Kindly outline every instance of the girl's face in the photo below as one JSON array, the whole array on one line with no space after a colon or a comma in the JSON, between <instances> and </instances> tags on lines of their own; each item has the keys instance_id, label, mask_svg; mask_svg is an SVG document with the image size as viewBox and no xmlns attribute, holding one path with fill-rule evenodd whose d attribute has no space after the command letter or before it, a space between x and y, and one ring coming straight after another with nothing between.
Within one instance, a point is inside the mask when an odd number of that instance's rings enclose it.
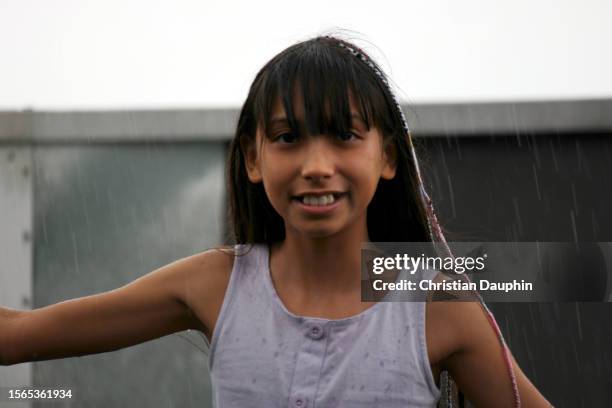
<instances>
[{"instance_id":1,"label":"girl's face","mask_svg":"<svg viewBox=\"0 0 612 408\"><path fill-rule=\"evenodd\" d=\"M392 143L383 152L382 135L374 126L368 131L351 98L352 129L349 134L294 135L289 126L282 103L279 98L272 110L269 132L270 139L266 138L262 130L258 127L255 146L245 147L248 177L252 183L263 182L264 189L272 206L284 220L287 233L295 232L312 237L330 236L351 226L361 228L355 231L366 231L366 210L375 193L380 178L391 179L395 176L395 154ZM308 193L319 195L324 192L334 192L335 202L321 207L316 207L309 197L304 203L302 197ZM295 114L297 122L303 127L304 121L303 103L295 103Z\"/></svg>"}]
</instances>

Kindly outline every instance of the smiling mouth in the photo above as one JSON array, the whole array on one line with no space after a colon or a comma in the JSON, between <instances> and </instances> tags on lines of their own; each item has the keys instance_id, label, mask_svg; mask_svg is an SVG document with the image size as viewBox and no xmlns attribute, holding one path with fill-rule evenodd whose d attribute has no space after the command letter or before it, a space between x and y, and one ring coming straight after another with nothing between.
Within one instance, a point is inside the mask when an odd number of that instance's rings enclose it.
<instances>
[{"instance_id":1,"label":"smiling mouth","mask_svg":"<svg viewBox=\"0 0 612 408\"><path fill-rule=\"evenodd\" d=\"M319 195L313 195L295 196L291 199L301 203L305 205L312 206L327 206L333 204L346 195L346 193L329 193L331 194Z\"/></svg>"}]
</instances>

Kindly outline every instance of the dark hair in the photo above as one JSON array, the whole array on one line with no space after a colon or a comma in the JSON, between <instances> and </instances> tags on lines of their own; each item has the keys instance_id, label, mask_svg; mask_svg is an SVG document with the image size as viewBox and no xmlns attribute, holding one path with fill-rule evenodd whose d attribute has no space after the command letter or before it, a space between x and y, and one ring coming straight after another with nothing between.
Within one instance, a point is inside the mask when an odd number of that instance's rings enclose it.
<instances>
[{"instance_id":1,"label":"dark hair","mask_svg":"<svg viewBox=\"0 0 612 408\"><path fill-rule=\"evenodd\" d=\"M367 209L367 226L370 239L375 242L418 242L431 241L425 206L420 195L419 185L406 131L390 90L364 61L356 57L339 44L350 46L368 58L365 52L349 42L335 38L320 36L291 46L272 58L256 75L240 113L235 135L230 145L227 166L227 187L229 206L229 218L235 244L272 243L285 240L284 221L269 202L262 183L251 183L247 176L243 146L256 142L256 129L260 126L266 136L274 101L280 98L287 116L287 120L293 132L300 133L294 114L294 96L301 95L304 106L304 127L309 134L346 132L351 127L349 92L369 130L373 125L383 134L383 146L394 143L397 163L396 175L392 180L380 179L374 196ZM372 61L379 71L384 72Z\"/></svg>"}]
</instances>

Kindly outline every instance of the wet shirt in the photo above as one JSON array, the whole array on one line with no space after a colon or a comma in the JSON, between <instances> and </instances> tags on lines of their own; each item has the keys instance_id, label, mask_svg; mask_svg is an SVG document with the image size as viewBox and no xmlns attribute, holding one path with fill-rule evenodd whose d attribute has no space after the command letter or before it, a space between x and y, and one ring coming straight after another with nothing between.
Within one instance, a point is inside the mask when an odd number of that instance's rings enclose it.
<instances>
[{"instance_id":1,"label":"wet shirt","mask_svg":"<svg viewBox=\"0 0 612 408\"><path fill-rule=\"evenodd\" d=\"M441 392L434 381L428 359L425 337L425 302L379 302L357 315L340 319L329 319L301 316L288 311L277 294L272 282L269 265L269 247L264 244L236 245L237 253L246 255L236 256L225 296L210 344L209 363L213 392L213 405L218 408L243 407L283 407L302 408L325 407L435 407Z\"/></svg>"}]
</instances>

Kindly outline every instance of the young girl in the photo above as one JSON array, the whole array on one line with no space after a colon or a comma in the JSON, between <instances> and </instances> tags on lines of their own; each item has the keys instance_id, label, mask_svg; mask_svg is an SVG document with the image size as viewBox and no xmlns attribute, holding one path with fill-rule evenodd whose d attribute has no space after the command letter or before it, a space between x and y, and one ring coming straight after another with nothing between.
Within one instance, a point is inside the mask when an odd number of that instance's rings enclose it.
<instances>
[{"instance_id":1,"label":"young girl","mask_svg":"<svg viewBox=\"0 0 612 408\"><path fill-rule=\"evenodd\" d=\"M228 162L228 193L236 245L210 250L177 261L152 272L119 289L26 312L0 308L0 356L4 365L112 351L187 329L201 330L210 343L209 363L216 407L432 407L442 400L440 373L446 370L473 405L489 407L546 407L550 405L522 373L511 356L488 309L480 302L361 302L361 242L420 242L444 239L423 186L406 121L382 71L361 49L342 39L325 36L295 44L271 59L257 74L241 111Z\"/></svg>"}]
</instances>

